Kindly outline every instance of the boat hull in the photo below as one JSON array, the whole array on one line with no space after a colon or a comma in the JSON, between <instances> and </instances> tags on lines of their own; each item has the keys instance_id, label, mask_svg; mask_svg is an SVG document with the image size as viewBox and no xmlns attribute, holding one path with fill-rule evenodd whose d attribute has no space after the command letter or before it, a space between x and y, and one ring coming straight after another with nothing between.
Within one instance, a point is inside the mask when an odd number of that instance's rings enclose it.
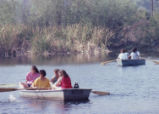
<instances>
[{"instance_id":1,"label":"boat hull","mask_svg":"<svg viewBox=\"0 0 159 114\"><path fill-rule=\"evenodd\" d=\"M92 89L65 89L63 90L21 90L20 93L21 96L26 98L41 99L47 99L58 100L69 101L73 101L88 100L91 90Z\"/></svg>"},{"instance_id":2,"label":"boat hull","mask_svg":"<svg viewBox=\"0 0 159 114\"><path fill-rule=\"evenodd\" d=\"M146 62L145 59L133 60L123 60L117 59L117 61L118 65L123 66L134 66L145 65Z\"/></svg>"}]
</instances>

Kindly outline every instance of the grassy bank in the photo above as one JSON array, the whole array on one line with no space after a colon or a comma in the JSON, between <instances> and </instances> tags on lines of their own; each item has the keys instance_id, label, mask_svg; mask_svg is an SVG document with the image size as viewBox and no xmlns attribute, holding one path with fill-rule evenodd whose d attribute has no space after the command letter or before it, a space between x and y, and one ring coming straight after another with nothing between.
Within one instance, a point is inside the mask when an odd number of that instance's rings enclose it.
<instances>
[{"instance_id":1,"label":"grassy bank","mask_svg":"<svg viewBox=\"0 0 159 114\"><path fill-rule=\"evenodd\" d=\"M127 25L120 29L119 28L115 29L111 29L108 27L99 27L91 25L76 24L65 26L47 26L43 27L35 26L30 26L19 24L6 24L0 26L0 47L1 57L20 56L31 56L29 55L38 56L40 55L45 56L52 56L62 54L71 54L82 53L86 54L95 55L103 53L107 53L110 51L118 51L122 48L126 48L129 50L134 47L138 47L143 51L149 50L150 51L154 51L159 52L159 45L158 47L159 40L158 38L159 34L158 29L159 31L159 15L155 15L155 16L148 20L144 19L138 21L134 23L130 26Z\"/></svg>"},{"instance_id":2,"label":"grassy bank","mask_svg":"<svg viewBox=\"0 0 159 114\"><path fill-rule=\"evenodd\" d=\"M96 54L101 52L108 51L107 46L108 41L114 34L112 31L107 28L94 27L86 25L85 26L78 24L77 24L65 27L60 26L46 27L41 28L39 27L30 27L23 25L8 25L1 27L0 32L0 48L2 56L12 56L16 55L19 56L23 56L28 54L37 55L44 55L46 56L60 54L79 53L83 53Z\"/></svg>"},{"instance_id":3,"label":"grassy bank","mask_svg":"<svg viewBox=\"0 0 159 114\"><path fill-rule=\"evenodd\" d=\"M28 56L32 55L36 56L40 55L47 56L51 56L61 54L67 54L84 53L92 55L97 55L101 53L106 53L110 51L118 51L122 48L126 48L129 50L134 47L137 47L144 51L147 50L159 51L159 31L159 16L158 9L155 5L154 8L153 17L149 7L145 7L151 5L151 2L140 0L79 0L46 0L48 1L41 0L37 1L29 0L0 0L0 49L1 57L20 56Z\"/></svg>"}]
</instances>

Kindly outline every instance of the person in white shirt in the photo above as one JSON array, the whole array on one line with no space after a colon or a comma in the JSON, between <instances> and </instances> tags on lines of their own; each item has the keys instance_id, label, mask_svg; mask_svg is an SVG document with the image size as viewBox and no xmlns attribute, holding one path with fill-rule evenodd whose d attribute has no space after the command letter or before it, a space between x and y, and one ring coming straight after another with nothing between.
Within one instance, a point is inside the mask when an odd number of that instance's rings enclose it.
<instances>
[{"instance_id":1,"label":"person in white shirt","mask_svg":"<svg viewBox=\"0 0 159 114\"><path fill-rule=\"evenodd\" d=\"M130 55L131 59L133 60L140 59L140 52L136 49L138 48L134 48Z\"/></svg>"},{"instance_id":2,"label":"person in white shirt","mask_svg":"<svg viewBox=\"0 0 159 114\"><path fill-rule=\"evenodd\" d=\"M124 60L128 60L129 55L126 51L125 49L121 49L120 52L119 56L118 54L118 59Z\"/></svg>"},{"instance_id":3,"label":"person in white shirt","mask_svg":"<svg viewBox=\"0 0 159 114\"><path fill-rule=\"evenodd\" d=\"M126 60L129 59L129 54L126 49L125 51L124 49L125 53L124 51L125 58Z\"/></svg>"}]
</instances>

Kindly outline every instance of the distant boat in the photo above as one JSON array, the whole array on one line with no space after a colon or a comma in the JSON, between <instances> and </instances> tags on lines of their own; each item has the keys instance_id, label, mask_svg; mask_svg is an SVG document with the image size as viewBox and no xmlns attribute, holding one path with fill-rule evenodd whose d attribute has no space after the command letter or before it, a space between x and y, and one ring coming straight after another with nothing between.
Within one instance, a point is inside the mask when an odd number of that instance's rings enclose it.
<instances>
[{"instance_id":1,"label":"distant boat","mask_svg":"<svg viewBox=\"0 0 159 114\"><path fill-rule=\"evenodd\" d=\"M91 90L92 89L73 89L75 88L71 89L57 90L20 90L20 95L23 97L27 98L42 99L60 100L67 101L79 101L88 100Z\"/></svg>"},{"instance_id":2,"label":"distant boat","mask_svg":"<svg viewBox=\"0 0 159 114\"><path fill-rule=\"evenodd\" d=\"M146 63L145 59L131 60L125 60L117 59L117 61L118 65L123 66L134 66L145 65Z\"/></svg>"}]
</instances>

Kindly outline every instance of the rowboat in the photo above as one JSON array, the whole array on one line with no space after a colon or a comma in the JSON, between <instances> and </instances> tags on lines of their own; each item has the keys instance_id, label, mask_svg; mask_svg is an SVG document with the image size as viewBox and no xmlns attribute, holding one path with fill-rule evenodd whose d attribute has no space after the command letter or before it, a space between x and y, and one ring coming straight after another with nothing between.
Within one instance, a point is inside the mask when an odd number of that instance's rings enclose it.
<instances>
[{"instance_id":1,"label":"rowboat","mask_svg":"<svg viewBox=\"0 0 159 114\"><path fill-rule=\"evenodd\" d=\"M72 89L56 90L20 90L20 96L23 97L27 98L40 99L49 99L56 100L71 101L79 101L88 100L91 90L92 89L78 89L72 88Z\"/></svg>"},{"instance_id":2,"label":"rowboat","mask_svg":"<svg viewBox=\"0 0 159 114\"><path fill-rule=\"evenodd\" d=\"M146 62L145 59L131 60L125 60L117 59L117 61L118 65L123 66L132 66L145 65Z\"/></svg>"}]
</instances>

